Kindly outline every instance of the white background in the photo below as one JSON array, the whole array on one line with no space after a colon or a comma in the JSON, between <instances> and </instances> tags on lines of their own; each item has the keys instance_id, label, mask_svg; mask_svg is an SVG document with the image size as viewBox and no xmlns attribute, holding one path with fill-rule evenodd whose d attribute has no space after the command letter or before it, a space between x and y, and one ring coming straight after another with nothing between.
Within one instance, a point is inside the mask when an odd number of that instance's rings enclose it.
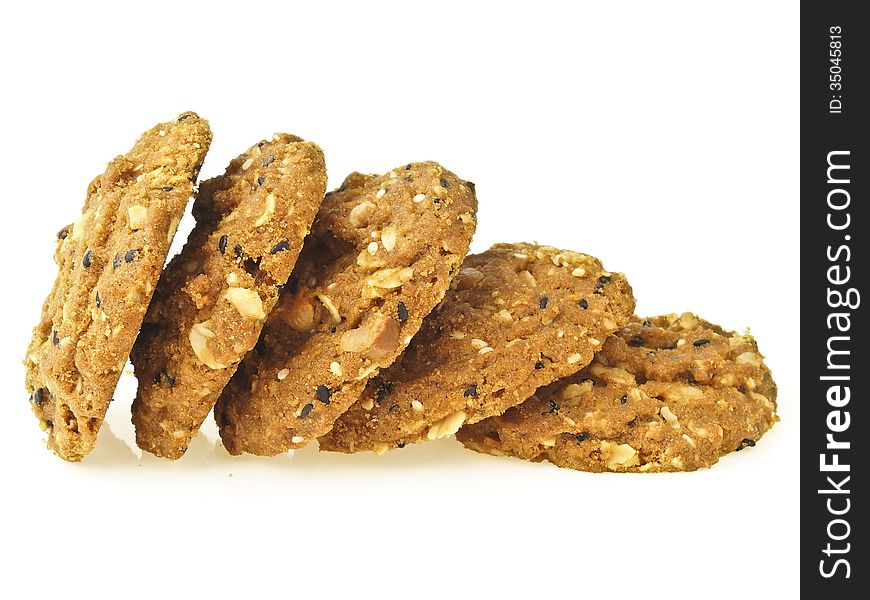
<instances>
[{"instance_id":1,"label":"white background","mask_svg":"<svg viewBox=\"0 0 870 600\"><path fill-rule=\"evenodd\" d=\"M476 3L388 3L233 3L233 8L172 2L114 2L101 9L76 3L6 3L0 39L3 293L2 393L3 398L0 595L10 598L342 597L545 598L549 596L674 598L797 597L799 513L798 3ZM690 310L732 329L751 327L780 387L780 422L754 448L725 458L713 469L687 474L633 476L590 474L478 455L449 439L380 456L320 455L313 447L282 458L228 457L210 428L176 464L141 456L133 444L128 412L136 381L125 376L93 454L83 464L66 464L46 451L23 389L22 357L54 275L54 233L79 214L88 183L114 154L125 152L145 128L193 109L210 120L216 138L201 175L214 176L241 150L276 131L294 132L323 146L333 188L351 171L383 172L412 160L434 159L477 185L480 209L474 252L498 241L534 240L590 253L630 278L641 315Z\"/></svg>"}]
</instances>

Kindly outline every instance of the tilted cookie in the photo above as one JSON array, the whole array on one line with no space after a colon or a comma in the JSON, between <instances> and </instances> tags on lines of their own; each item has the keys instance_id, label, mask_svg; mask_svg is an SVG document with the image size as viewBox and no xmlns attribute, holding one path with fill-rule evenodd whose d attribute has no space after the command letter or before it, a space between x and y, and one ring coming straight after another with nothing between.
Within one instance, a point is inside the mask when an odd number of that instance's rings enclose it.
<instances>
[{"instance_id":1,"label":"tilted cookie","mask_svg":"<svg viewBox=\"0 0 870 600\"><path fill-rule=\"evenodd\" d=\"M528 398L538 387L573 373L589 363L607 336L629 320L636 304L624 275L606 271L598 260L585 254L522 243L496 245L486 252L466 258L445 299L429 317L407 350L393 366L370 381L361 399L337 421L332 431L320 440L320 449L347 452L367 450L381 452L411 443L452 435L464 423L472 423L500 413Z\"/></svg>"},{"instance_id":2,"label":"tilted cookie","mask_svg":"<svg viewBox=\"0 0 870 600\"><path fill-rule=\"evenodd\" d=\"M303 445L328 431L336 418L358 399L369 377L393 362L418 330L425 315L442 299L451 279L467 251L476 223L477 205L473 186L433 162L408 164L380 177L352 173L338 190L326 196L289 282L267 322L256 348L244 360L214 409L222 440L230 453L277 454Z\"/></svg>"},{"instance_id":3,"label":"tilted cookie","mask_svg":"<svg viewBox=\"0 0 870 600\"><path fill-rule=\"evenodd\" d=\"M172 122L159 124L142 135L130 152L111 161L105 172L90 183L80 219L59 231L55 260L59 268L58 278L44 305L40 322L34 330L26 359L26 384L34 411L49 434L48 446L65 460L78 461L90 452L156 285L169 248L212 138L207 122L190 111Z\"/></svg>"},{"instance_id":4,"label":"tilted cookie","mask_svg":"<svg viewBox=\"0 0 870 600\"><path fill-rule=\"evenodd\" d=\"M132 408L137 443L142 449L173 460L182 456L241 360L256 343L264 321L276 303L281 288L286 284L325 192L326 174L323 153L317 145L287 134L276 134L272 139L258 143L230 163L225 174L202 183L193 208L197 223L182 251L166 266L131 357L140 386Z\"/></svg>"},{"instance_id":5,"label":"tilted cookie","mask_svg":"<svg viewBox=\"0 0 870 600\"><path fill-rule=\"evenodd\" d=\"M776 421L776 387L751 335L730 333L689 313L633 322L608 339L591 365L580 372L538 390L529 400L501 415L461 428L456 437L467 447L483 453L513 456L535 461L548 460L558 466L587 471L689 471L715 464L721 455L753 445Z\"/></svg>"}]
</instances>

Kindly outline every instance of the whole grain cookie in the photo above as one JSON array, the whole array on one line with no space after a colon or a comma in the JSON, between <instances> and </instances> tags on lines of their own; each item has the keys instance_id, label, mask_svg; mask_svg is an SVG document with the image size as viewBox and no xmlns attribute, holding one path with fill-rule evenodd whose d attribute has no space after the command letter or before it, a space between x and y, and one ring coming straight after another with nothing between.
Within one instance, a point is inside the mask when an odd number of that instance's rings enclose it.
<instances>
[{"instance_id":1,"label":"whole grain cookie","mask_svg":"<svg viewBox=\"0 0 870 600\"><path fill-rule=\"evenodd\" d=\"M362 398L337 421L332 431L320 439L320 449L347 452L366 450L381 452L411 443L452 435L464 423L472 423L502 412L528 398L538 387L573 373L589 363L608 335L629 320L636 304L624 275L606 271L598 259L582 254L535 244L497 244L486 252L466 258L445 299L425 322L423 328L397 362L368 383Z\"/></svg>"},{"instance_id":2,"label":"whole grain cookie","mask_svg":"<svg viewBox=\"0 0 870 600\"><path fill-rule=\"evenodd\" d=\"M202 183L193 208L197 223L181 253L174 258L164 271L131 356L140 385L132 409L137 443L142 449L172 460L181 457L245 354L255 346L264 321L276 303L281 288L287 282L325 192L326 174L323 153L317 145L287 134L276 134L272 139L258 143L230 163L224 175Z\"/></svg>"},{"instance_id":3,"label":"whole grain cookie","mask_svg":"<svg viewBox=\"0 0 870 600\"><path fill-rule=\"evenodd\" d=\"M476 225L476 199L473 186L433 162L413 163L380 177L355 173L324 200L289 283L267 321L255 350L246 357L214 408L223 441L229 452L271 455L302 446L330 429L335 419L358 399L369 377L393 362L419 328L425 315L442 299L452 277L466 253Z\"/></svg>"},{"instance_id":4,"label":"whole grain cookie","mask_svg":"<svg viewBox=\"0 0 870 600\"><path fill-rule=\"evenodd\" d=\"M55 258L60 273L43 307L40 323L35 327L26 358L26 384L34 411L49 434L48 446L67 461L79 461L92 449L98 431L156 285L169 248L212 138L208 123L190 111L179 116L176 121L160 124L143 134L128 154L112 159L105 172L90 183L80 219L59 231Z\"/></svg>"},{"instance_id":5,"label":"whole grain cookie","mask_svg":"<svg viewBox=\"0 0 870 600\"><path fill-rule=\"evenodd\" d=\"M750 334L730 333L687 312L680 316L669 315L631 323L607 340L591 365L576 374L539 389L529 400L503 414L460 429L456 437L467 447L483 453L514 456L535 461L548 460L558 466L587 471L689 471L711 466L724 454L753 445L777 421L775 400L777 388Z\"/></svg>"}]
</instances>

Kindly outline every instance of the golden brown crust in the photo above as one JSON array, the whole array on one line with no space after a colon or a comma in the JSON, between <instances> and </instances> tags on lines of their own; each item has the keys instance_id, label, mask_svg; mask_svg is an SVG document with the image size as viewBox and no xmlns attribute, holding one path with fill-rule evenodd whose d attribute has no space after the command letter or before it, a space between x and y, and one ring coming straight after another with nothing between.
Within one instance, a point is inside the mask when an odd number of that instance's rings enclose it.
<instances>
[{"instance_id":1,"label":"golden brown crust","mask_svg":"<svg viewBox=\"0 0 870 600\"><path fill-rule=\"evenodd\" d=\"M248 355L218 401L214 414L225 446L232 455L244 452L270 456L302 445L329 430L336 418L357 400L368 378L393 362L419 328L425 315L442 299L452 275L466 253L475 228L477 203L472 186L434 162L408 164L382 176L350 175L339 190L326 196L289 283L265 326L256 350Z\"/></svg>"},{"instance_id":2,"label":"golden brown crust","mask_svg":"<svg viewBox=\"0 0 870 600\"><path fill-rule=\"evenodd\" d=\"M323 153L317 145L287 134L278 134L257 144L231 162L225 174L202 183L193 210L197 223L182 251L166 266L131 357L140 386L132 408L137 443L142 449L172 460L181 457L244 355L254 347L265 319L278 299L279 291L288 279L325 192L326 174Z\"/></svg>"},{"instance_id":3,"label":"golden brown crust","mask_svg":"<svg viewBox=\"0 0 870 600\"><path fill-rule=\"evenodd\" d=\"M547 460L563 467L587 471L653 472L658 471L688 471L712 465L725 453L751 446L779 419L776 415L776 387L751 335L729 332L687 313L634 321L609 338L591 365L576 374L538 390L529 400L503 414L460 429L456 436L465 446L483 453L514 456L535 461Z\"/></svg>"},{"instance_id":4,"label":"golden brown crust","mask_svg":"<svg viewBox=\"0 0 870 600\"><path fill-rule=\"evenodd\" d=\"M27 369L26 385L34 411L49 434L48 446L66 460L79 461L90 451L156 285L169 247L212 138L207 122L189 111L173 121L160 124L143 134L128 154L112 159L105 172L90 183L81 217L72 225L61 230L55 256L59 269L58 279L44 305L40 324L35 327L25 362Z\"/></svg>"},{"instance_id":5,"label":"golden brown crust","mask_svg":"<svg viewBox=\"0 0 870 600\"><path fill-rule=\"evenodd\" d=\"M472 423L499 413L529 397L538 387L577 371L590 362L606 336L629 320L636 304L624 275L606 271L597 259L580 253L524 243L494 245L489 251L467 257L443 302L426 321L409 348L394 365L370 381L362 397L319 442L322 450L349 452L368 450L379 452L454 433L463 422Z\"/></svg>"}]
</instances>

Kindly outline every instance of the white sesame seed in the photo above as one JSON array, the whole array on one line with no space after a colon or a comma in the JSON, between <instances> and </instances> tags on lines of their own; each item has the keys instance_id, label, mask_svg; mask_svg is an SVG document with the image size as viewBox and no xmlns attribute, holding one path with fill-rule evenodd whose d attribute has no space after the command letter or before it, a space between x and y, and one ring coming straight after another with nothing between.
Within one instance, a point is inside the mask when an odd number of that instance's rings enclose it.
<instances>
[{"instance_id":1,"label":"white sesame seed","mask_svg":"<svg viewBox=\"0 0 870 600\"><path fill-rule=\"evenodd\" d=\"M253 158L249 158L243 162L242 166L242 170L245 171L251 167L253 163Z\"/></svg>"},{"instance_id":2,"label":"white sesame seed","mask_svg":"<svg viewBox=\"0 0 870 600\"><path fill-rule=\"evenodd\" d=\"M294 436L290 439L292 443L297 444L302 443L305 439L304 437L300 436Z\"/></svg>"},{"instance_id":3,"label":"white sesame seed","mask_svg":"<svg viewBox=\"0 0 870 600\"><path fill-rule=\"evenodd\" d=\"M494 349L491 347L487 346L487 347L482 348L477 352L480 354L486 354L493 351Z\"/></svg>"},{"instance_id":4,"label":"white sesame seed","mask_svg":"<svg viewBox=\"0 0 870 600\"><path fill-rule=\"evenodd\" d=\"M379 190L376 195L376 199L380 199L381 198L386 194L386 190L384 189L379 189Z\"/></svg>"},{"instance_id":5,"label":"white sesame seed","mask_svg":"<svg viewBox=\"0 0 870 600\"><path fill-rule=\"evenodd\" d=\"M579 267L578 267L573 270L571 274L576 277L581 277L585 276L586 272L585 268Z\"/></svg>"},{"instance_id":6,"label":"white sesame seed","mask_svg":"<svg viewBox=\"0 0 870 600\"><path fill-rule=\"evenodd\" d=\"M379 248L378 243L373 241L368 244L367 249L368 253L372 255L376 254Z\"/></svg>"},{"instance_id":7,"label":"white sesame seed","mask_svg":"<svg viewBox=\"0 0 870 600\"><path fill-rule=\"evenodd\" d=\"M488 344L486 341L476 338L472 338L470 342L473 348L478 349L478 350L488 346Z\"/></svg>"},{"instance_id":8,"label":"white sesame seed","mask_svg":"<svg viewBox=\"0 0 870 600\"><path fill-rule=\"evenodd\" d=\"M285 368L280 370L277 374L277 378L279 381L283 381L289 374L289 369Z\"/></svg>"},{"instance_id":9,"label":"white sesame seed","mask_svg":"<svg viewBox=\"0 0 870 600\"><path fill-rule=\"evenodd\" d=\"M334 361L330 363L330 371L337 376L341 376L343 374L343 370L341 366L338 362Z\"/></svg>"},{"instance_id":10,"label":"white sesame seed","mask_svg":"<svg viewBox=\"0 0 870 600\"><path fill-rule=\"evenodd\" d=\"M414 411L418 412L422 412L424 408L423 404L419 401L415 399L411 401L411 406Z\"/></svg>"},{"instance_id":11,"label":"white sesame seed","mask_svg":"<svg viewBox=\"0 0 870 600\"><path fill-rule=\"evenodd\" d=\"M568 364L575 364L579 362L582 358L582 355L578 353L575 353L568 356L567 360Z\"/></svg>"},{"instance_id":12,"label":"white sesame seed","mask_svg":"<svg viewBox=\"0 0 870 600\"><path fill-rule=\"evenodd\" d=\"M414 203L418 203L422 202L426 199L426 195L421 193L414 196L413 201Z\"/></svg>"}]
</instances>

